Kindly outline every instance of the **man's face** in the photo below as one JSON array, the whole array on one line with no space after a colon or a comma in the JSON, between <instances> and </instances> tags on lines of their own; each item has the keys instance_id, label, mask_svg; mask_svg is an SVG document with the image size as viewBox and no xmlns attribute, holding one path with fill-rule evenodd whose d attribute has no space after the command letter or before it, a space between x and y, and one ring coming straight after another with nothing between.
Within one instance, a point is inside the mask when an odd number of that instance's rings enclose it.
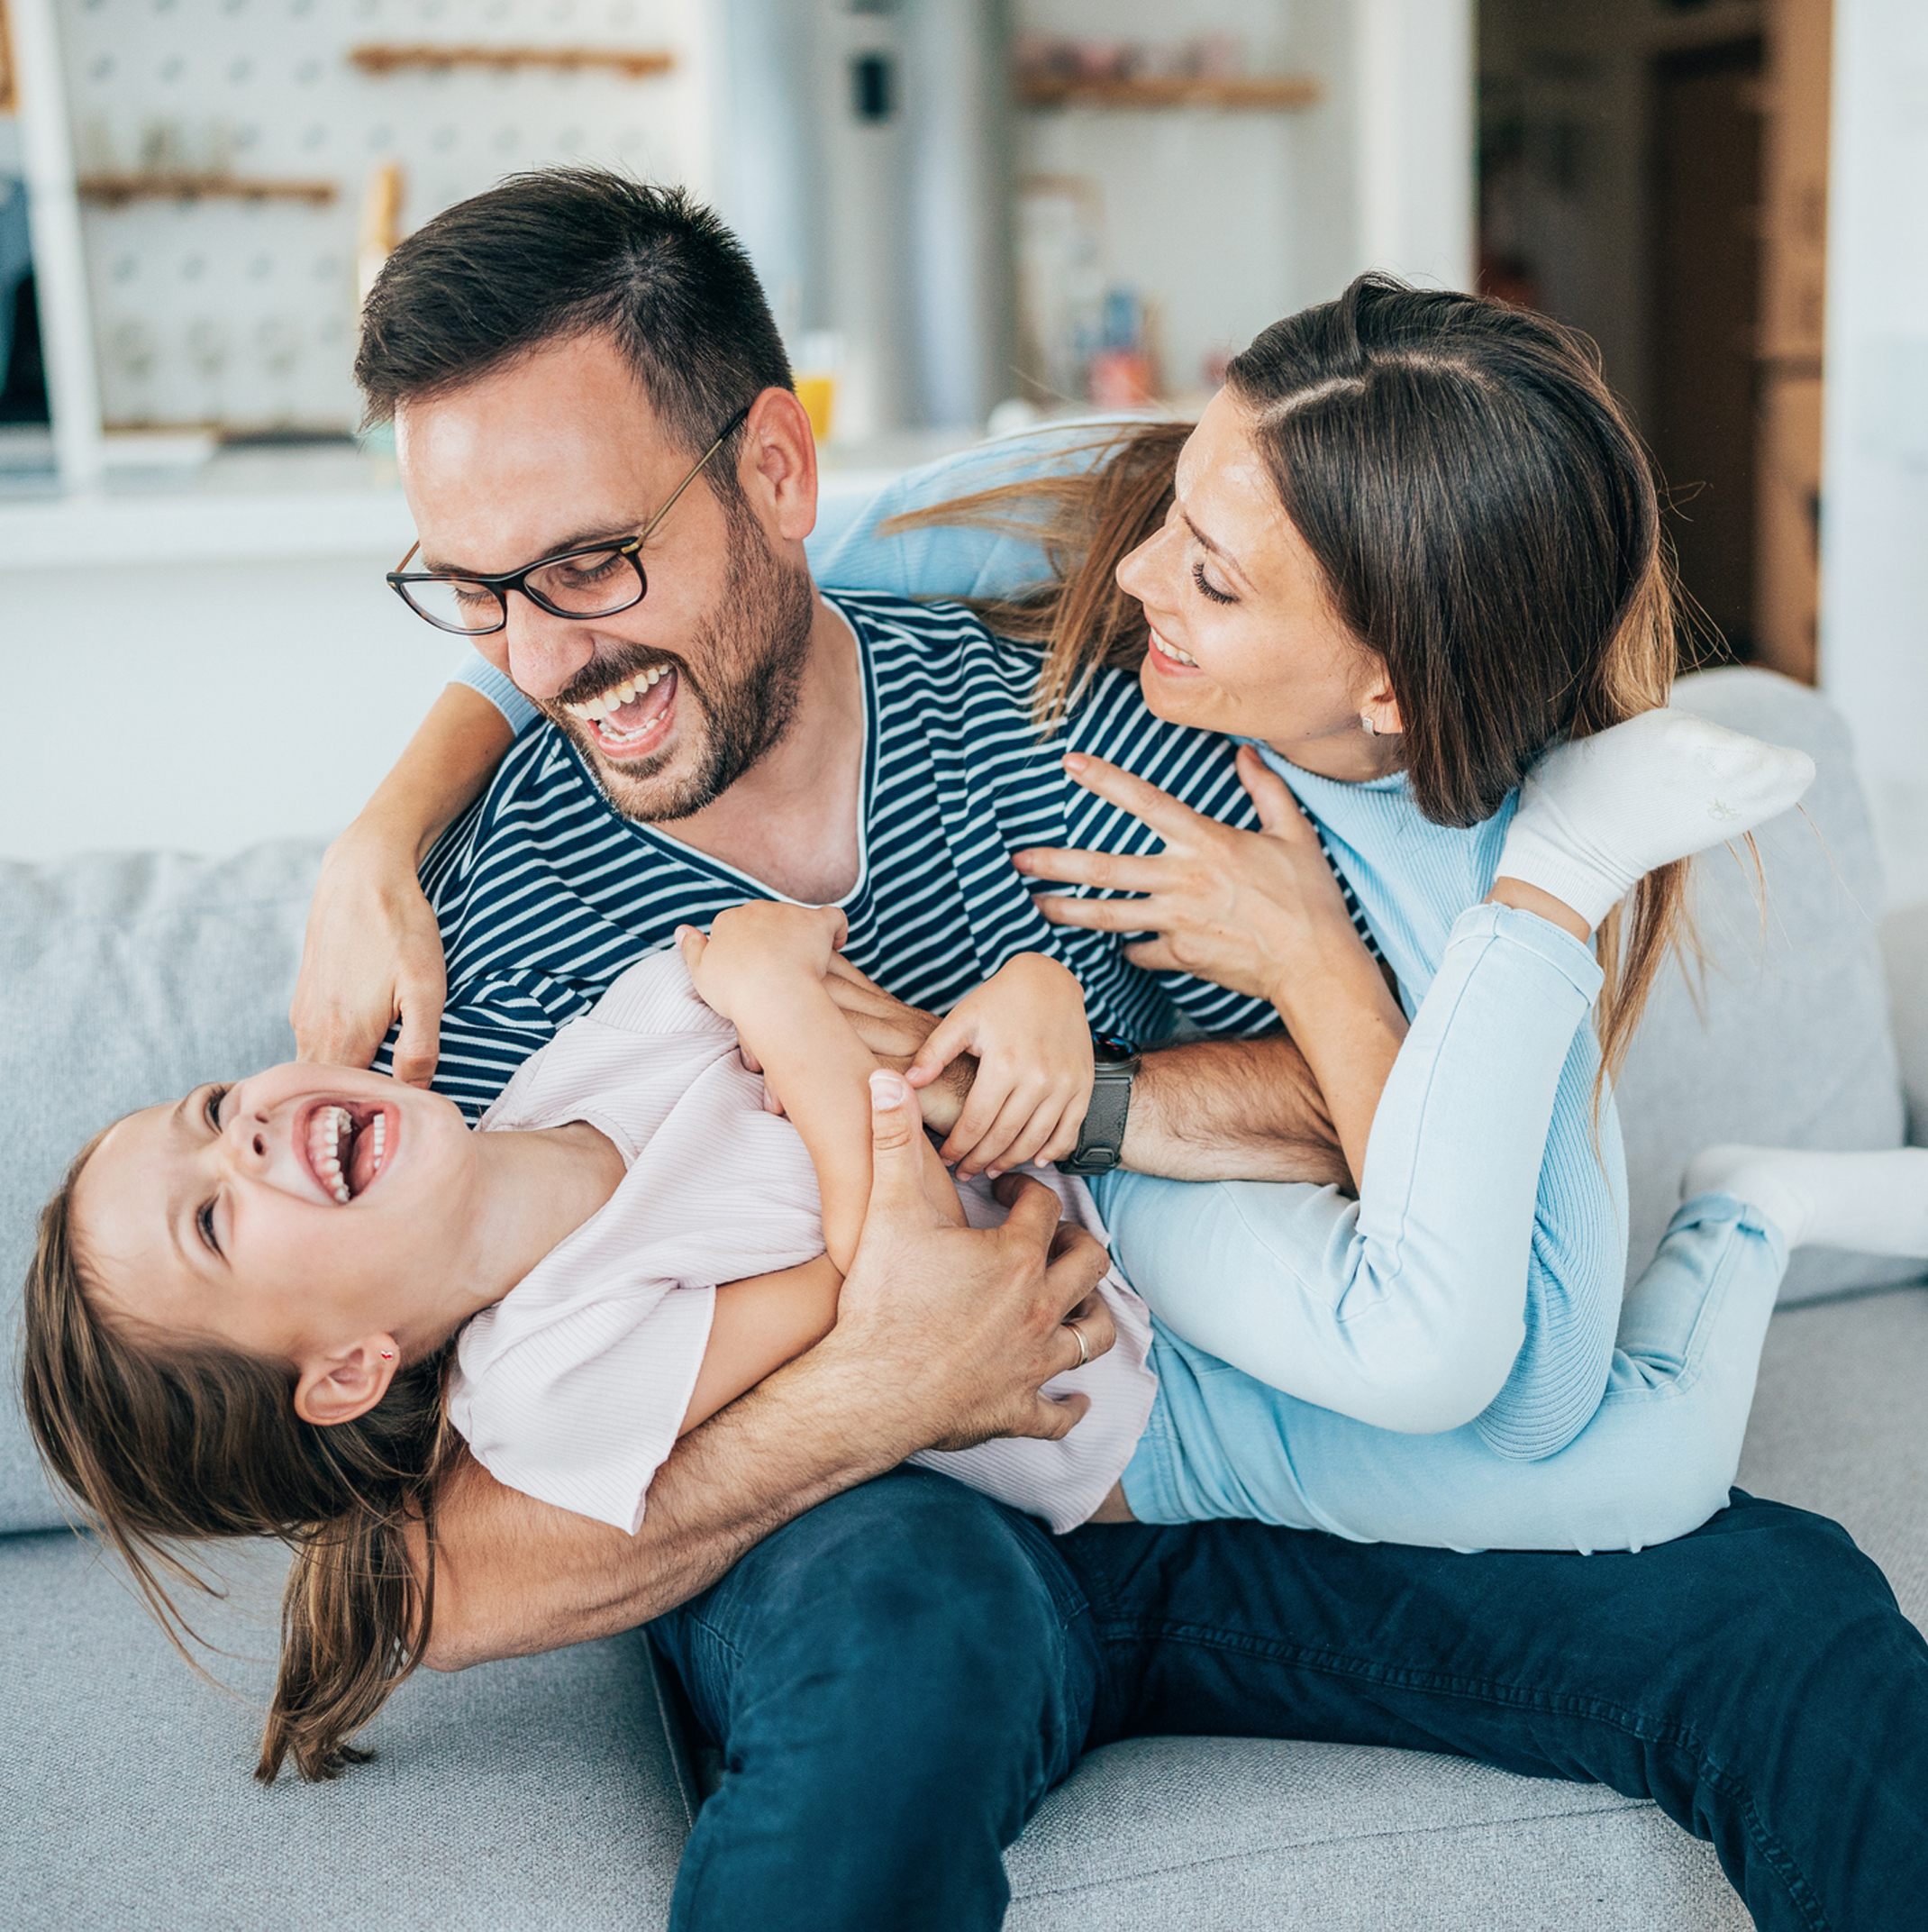
<instances>
[{"instance_id":1,"label":"man's face","mask_svg":"<svg viewBox=\"0 0 1928 1932\"><path fill-rule=\"evenodd\" d=\"M618 810L641 821L673 821L707 806L781 739L793 715L814 617L814 591L798 551L764 526L752 467L749 497L707 470L685 492L640 554L650 587L643 601L608 618L558 618L512 590L506 628L475 642L579 747ZM666 436L622 352L604 335L550 344L450 394L402 406L396 417L402 482L422 540L420 568L497 574L589 542L634 536L657 515L700 455Z\"/></svg>"}]
</instances>

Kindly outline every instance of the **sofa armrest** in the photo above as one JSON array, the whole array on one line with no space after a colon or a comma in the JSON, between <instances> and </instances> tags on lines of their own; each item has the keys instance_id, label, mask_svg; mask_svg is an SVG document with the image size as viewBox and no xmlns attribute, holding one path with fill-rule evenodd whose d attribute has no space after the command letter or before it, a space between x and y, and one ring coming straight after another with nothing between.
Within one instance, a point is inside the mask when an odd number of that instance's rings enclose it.
<instances>
[{"instance_id":1,"label":"sofa armrest","mask_svg":"<svg viewBox=\"0 0 1928 1932\"><path fill-rule=\"evenodd\" d=\"M1882 923L1880 939L1889 985L1896 1035L1907 1104L1910 1143L1928 1146L1928 902L1889 913Z\"/></svg>"}]
</instances>

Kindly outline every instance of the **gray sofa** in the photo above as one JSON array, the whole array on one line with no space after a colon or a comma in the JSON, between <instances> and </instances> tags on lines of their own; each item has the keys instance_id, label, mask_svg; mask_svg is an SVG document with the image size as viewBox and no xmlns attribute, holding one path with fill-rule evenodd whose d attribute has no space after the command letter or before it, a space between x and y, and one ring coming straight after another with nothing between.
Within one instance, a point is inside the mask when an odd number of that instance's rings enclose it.
<instances>
[{"instance_id":1,"label":"gray sofa","mask_svg":"<svg viewBox=\"0 0 1928 1932\"><path fill-rule=\"evenodd\" d=\"M328 1787L249 1782L280 1564L271 1549L223 1552L227 1594L197 1618L219 1688L189 1673L95 1549L63 1525L10 1400L0 1405L0 1873L7 1922L23 1927L432 1926L598 1928L659 1926L700 1788L641 1634L407 1686L372 1729L377 1761ZM1014 1929L1222 1927L1706 1928L1745 1925L1710 1855L1649 1808L1591 1786L1522 1780L1447 1757L1299 1744L1171 1738L1114 1745L1087 1758L1009 1854ZM1761 836L1769 893L1762 910L1745 865L1718 858L1702 870L1698 917L1711 962L1696 991L1671 978L1654 1005L1621 1089L1634 1195L1634 1265L1652 1252L1684 1153L1713 1138L1874 1147L1928 1137L1928 907L1881 922L1872 846L1842 722L1814 696L1760 672L1723 670L1685 681L1680 703L1815 753L1823 774L1806 807ZM126 1108L286 1056L286 1009L317 850L281 844L214 864L156 855L99 855L50 870L0 865L0 1081L9 1139L0 1171L0 1287L10 1332L36 1208L86 1134ZM1837 1517L1885 1567L1909 1616L1928 1618L1928 1295L1906 1266L1805 1254L1772 1326L1742 1483Z\"/></svg>"}]
</instances>

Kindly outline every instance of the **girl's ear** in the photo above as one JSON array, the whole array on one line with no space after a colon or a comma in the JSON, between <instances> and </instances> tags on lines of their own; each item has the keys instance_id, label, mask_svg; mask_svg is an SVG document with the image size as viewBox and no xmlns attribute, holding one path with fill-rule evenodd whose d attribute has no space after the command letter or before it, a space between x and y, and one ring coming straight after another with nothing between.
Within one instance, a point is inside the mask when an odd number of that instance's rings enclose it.
<instances>
[{"instance_id":1,"label":"girl's ear","mask_svg":"<svg viewBox=\"0 0 1928 1932\"><path fill-rule=\"evenodd\" d=\"M384 1334L371 1336L332 1354L312 1360L302 1366L293 1397L295 1410L303 1420L319 1427L355 1421L381 1401L400 1365L400 1347L393 1337Z\"/></svg>"}]
</instances>

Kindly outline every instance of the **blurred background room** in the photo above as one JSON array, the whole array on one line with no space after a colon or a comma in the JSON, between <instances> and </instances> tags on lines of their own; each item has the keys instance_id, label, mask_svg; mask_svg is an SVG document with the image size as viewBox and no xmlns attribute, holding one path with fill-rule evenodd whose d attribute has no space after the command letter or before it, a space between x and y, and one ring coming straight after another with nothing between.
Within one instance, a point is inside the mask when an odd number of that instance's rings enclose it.
<instances>
[{"instance_id":1,"label":"blurred background room","mask_svg":"<svg viewBox=\"0 0 1928 1932\"><path fill-rule=\"evenodd\" d=\"M135 843L214 852L345 824L449 672L449 651L381 583L414 534L383 434L360 435L350 369L360 295L399 235L513 169L579 158L687 185L716 203L749 244L784 330L837 497L859 496L909 463L1053 415L1124 409L1196 413L1254 332L1374 267L1545 310L1590 334L1664 473L1698 661L1742 660L1823 684L1854 724L1898 903L1928 898L1928 11L1912 0L0 0L0 856L32 859Z\"/></svg>"}]
</instances>

